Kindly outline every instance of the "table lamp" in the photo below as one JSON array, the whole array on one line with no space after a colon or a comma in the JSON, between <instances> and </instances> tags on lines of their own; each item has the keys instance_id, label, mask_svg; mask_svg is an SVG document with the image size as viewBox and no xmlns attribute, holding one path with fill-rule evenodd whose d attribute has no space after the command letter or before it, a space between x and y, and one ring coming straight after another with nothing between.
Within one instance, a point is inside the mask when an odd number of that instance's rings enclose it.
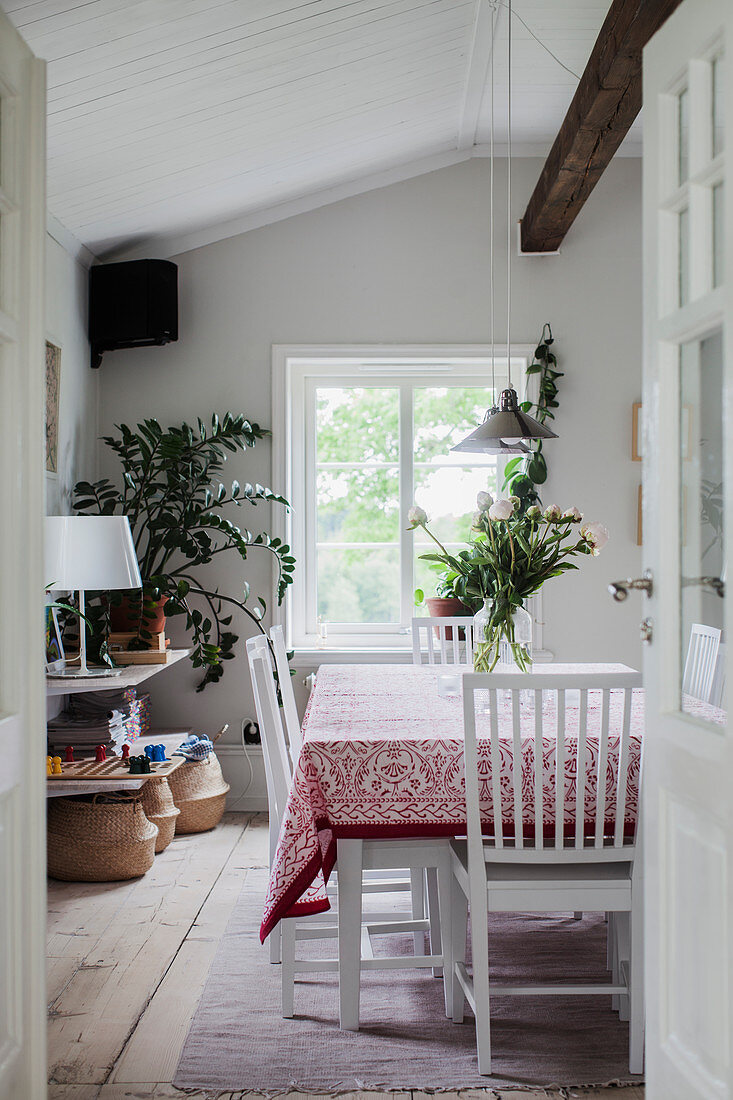
<instances>
[{"instance_id":1,"label":"table lamp","mask_svg":"<svg viewBox=\"0 0 733 1100\"><path fill-rule=\"evenodd\" d=\"M142 584L128 517L114 515L110 516L51 516L45 518L45 567L48 586L52 590L77 591L79 595L79 610L82 616L85 612L85 590L102 591L141 588ZM86 624L80 619L80 665L78 669L65 669L55 675L67 677L93 677L119 674L120 670L105 667L89 669L86 659Z\"/></svg>"}]
</instances>

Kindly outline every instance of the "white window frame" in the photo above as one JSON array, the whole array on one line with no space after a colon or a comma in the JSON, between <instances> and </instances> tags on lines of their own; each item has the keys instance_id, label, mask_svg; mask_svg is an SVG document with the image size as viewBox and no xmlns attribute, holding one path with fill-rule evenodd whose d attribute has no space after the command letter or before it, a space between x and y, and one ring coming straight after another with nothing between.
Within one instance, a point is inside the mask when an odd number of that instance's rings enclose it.
<instances>
[{"instance_id":1,"label":"white window frame","mask_svg":"<svg viewBox=\"0 0 733 1100\"><path fill-rule=\"evenodd\" d=\"M483 345L274 345L272 349L273 379L272 408L273 440L273 487L284 494L294 507L286 515L278 509L272 532L289 544L297 561L295 579L280 609L273 600L273 618L284 625L289 648L308 660L317 651L319 662L346 656L382 658L389 652L408 660L412 641L403 624L361 624L329 629L326 647L320 648L315 626L310 589L316 588L312 578L303 583L304 562L313 560L315 533L312 529L314 479L309 476L315 465L314 434L308 435L306 410L318 383L353 385L357 379L372 386L394 386L408 379L461 386L486 385L488 397L491 377L490 347ZM535 344L512 346L512 378L521 400L527 396L536 401L536 377L530 376L531 389L527 387L526 365L531 361ZM534 651L542 650L542 617L540 595L532 600L530 608L535 625ZM402 557L401 599L403 604L412 590L412 555ZM496 351L495 362L497 389L504 386L507 378L506 355ZM409 464L400 466L400 496L412 493L412 468ZM412 412L401 398L400 420ZM401 606L401 619L410 620L409 608Z\"/></svg>"}]
</instances>

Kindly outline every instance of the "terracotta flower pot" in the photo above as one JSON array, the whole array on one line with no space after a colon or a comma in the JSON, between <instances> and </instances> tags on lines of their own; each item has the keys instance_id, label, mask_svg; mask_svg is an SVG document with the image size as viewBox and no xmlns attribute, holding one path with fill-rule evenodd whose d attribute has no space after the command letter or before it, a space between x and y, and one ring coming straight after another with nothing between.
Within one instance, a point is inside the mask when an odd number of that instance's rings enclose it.
<instances>
[{"instance_id":1,"label":"terracotta flower pot","mask_svg":"<svg viewBox=\"0 0 733 1100\"><path fill-rule=\"evenodd\" d=\"M164 607L168 599L167 595L162 597L151 607L145 606L141 623L139 601L123 595L121 605L111 605L110 614L111 631L116 632L128 632L137 631L141 625L152 634L162 633L165 629L165 620Z\"/></svg>"},{"instance_id":2,"label":"terracotta flower pot","mask_svg":"<svg viewBox=\"0 0 733 1100\"><path fill-rule=\"evenodd\" d=\"M459 598L453 597L446 598L442 597L432 597L425 600L431 617L443 617L466 616L471 614L470 610L465 607ZM452 628L448 627L446 630L446 640L452 641ZM459 630L459 640L462 640L464 631ZM435 628L436 637L438 637L438 632Z\"/></svg>"}]
</instances>

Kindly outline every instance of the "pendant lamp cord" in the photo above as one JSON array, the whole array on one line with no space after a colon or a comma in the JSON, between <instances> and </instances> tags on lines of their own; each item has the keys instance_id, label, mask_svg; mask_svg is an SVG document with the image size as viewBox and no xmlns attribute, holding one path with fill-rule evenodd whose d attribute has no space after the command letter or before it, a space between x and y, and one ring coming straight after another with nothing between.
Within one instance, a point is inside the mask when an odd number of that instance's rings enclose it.
<instances>
[{"instance_id":1,"label":"pendant lamp cord","mask_svg":"<svg viewBox=\"0 0 733 1100\"><path fill-rule=\"evenodd\" d=\"M497 407L497 397L495 373L495 306L494 283L494 132L495 128L494 109L494 74L495 40L498 12L495 8L492 15L492 38L490 72L490 98L491 118L490 141L490 307L491 353L492 401L493 408Z\"/></svg>"},{"instance_id":2,"label":"pendant lamp cord","mask_svg":"<svg viewBox=\"0 0 733 1100\"><path fill-rule=\"evenodd\" d=\"M509 388L512 386L510 323L511 309L511 194L512 137L512 73L511 69L512 59L512 0L507 0L508 16L508 96L507 103L508 137L507 186L507 363Z\"/></svg>"}]
</instances>

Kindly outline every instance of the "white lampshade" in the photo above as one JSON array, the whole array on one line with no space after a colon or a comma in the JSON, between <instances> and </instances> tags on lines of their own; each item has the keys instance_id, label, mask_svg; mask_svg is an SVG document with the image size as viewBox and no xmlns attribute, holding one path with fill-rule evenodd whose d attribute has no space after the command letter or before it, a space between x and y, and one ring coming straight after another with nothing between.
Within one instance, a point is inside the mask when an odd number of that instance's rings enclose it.
<instances>
[{"instance_id":1,"label":"white lampshade","mask_svg":"<svg viewBox=\"0 0 733 1100\"><path fill-rule=\"evenodd\" d=\"M98 591L141 588L142 584L128 517L114 515L110 516L51 516L45 518L45 581L53 590L76 591Z\"/></svg>"}]
</instances>

